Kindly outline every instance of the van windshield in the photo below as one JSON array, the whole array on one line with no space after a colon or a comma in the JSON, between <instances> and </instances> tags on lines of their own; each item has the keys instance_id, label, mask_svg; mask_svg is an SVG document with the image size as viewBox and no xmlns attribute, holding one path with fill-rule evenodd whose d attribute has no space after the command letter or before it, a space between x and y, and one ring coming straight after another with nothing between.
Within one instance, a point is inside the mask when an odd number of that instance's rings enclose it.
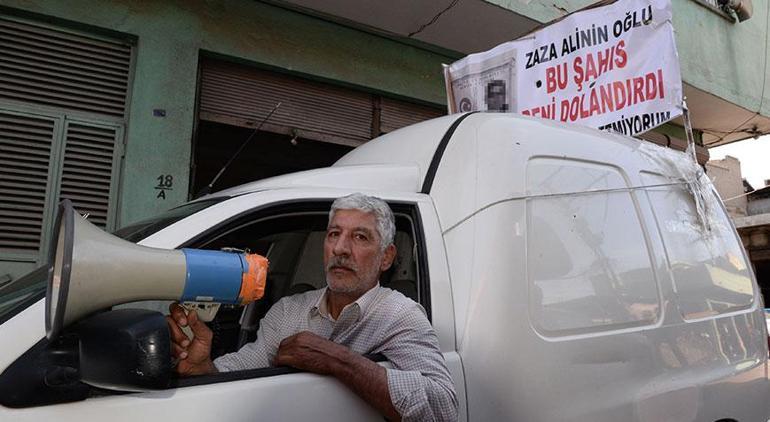
<instances>
[{"instance_id":1,"label":"van windshield","mask_svg":"<svg viewBox=\"0 0 770 422\"><path fill-rule=\"evenodd\" d=\"M0 285L0 325L33 303L44 297L46 289L46 283L48 271L45 265L21 277L4 284Z\"/></svg>"},{"instance_id":2,"label":"van windshield","mask_svg":"<svg viewBox=\"0 0 770 422\"><path fill-rule=\"evenodd\" d=\"M0 284L0 325L45 296L47 283L48 267L45 265L25 275L4 284ZM112 234L132 242L137 242L186 217L215 204L227 199L229 197L220 197L211 199L187 203L169 210L159 215L130 225L117 230Z\"/></svg>"},{"instance_id":3,"label":"van windshield","mask_svg":"<svg viewBox=\"0 0 770 422\"><path fill-rule=\"evenodd\" d=\"M197 212L229 198L224 196L216 198L187 203L171 209L161 214L124 227L114 232L116 236L132 242L137 242L184 218Z\"/></svg>"}]
</instances>

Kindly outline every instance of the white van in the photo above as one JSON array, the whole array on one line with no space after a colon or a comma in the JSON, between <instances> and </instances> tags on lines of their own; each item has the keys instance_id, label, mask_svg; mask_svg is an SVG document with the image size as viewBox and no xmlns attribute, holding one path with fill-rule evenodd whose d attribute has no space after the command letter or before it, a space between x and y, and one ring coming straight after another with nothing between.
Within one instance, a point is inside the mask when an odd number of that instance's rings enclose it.
<instances>
[{"instance_id":1,"label":"white van","mask_svg":"<svg viewBox=\"0 0 770 422\"><path fill-rule=\"evenodd\" d=\"M395 131L357 148L329 168L276 177L220 192L175 208L164 215L121 230L119 235L143 245L161 248L246 248L269 257L271 262L266 297L244 309L223 305L211 325L216 334L214 354L223 354L254 338L259 319L279 297L323 286L321 245L331 200L357 190L389 201L397 217L397 261L381 284L400 290L425 306L456 385L461 421L659 421L752 422L769 420L768 346L762 299L737 234L710 185L698 183L696 167L684 154L626 137L513 115L479 113L447 116ZM66 332L52 342L45 339L44 317L45 269L0 288L0 421L152 420L379 421L383 418L335 379L283 368L269 368L164 381L167 389L128 393L93 387L78 381L81 373L101 370L103 376L119 379L126 362L142 361L140 356L104 352L96 364L78 355L78 332ZM119 339L103 329L99 346L106 351Z\"/></svg>"}]
</instances>

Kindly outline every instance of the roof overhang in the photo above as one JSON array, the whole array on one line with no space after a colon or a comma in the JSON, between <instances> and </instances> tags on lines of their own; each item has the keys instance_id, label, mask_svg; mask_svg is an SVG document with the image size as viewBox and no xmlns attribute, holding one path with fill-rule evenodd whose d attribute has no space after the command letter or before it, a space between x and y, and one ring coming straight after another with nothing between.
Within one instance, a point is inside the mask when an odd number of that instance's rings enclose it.
<instances>
[{"instance_id":1,"label":"roof overhang","mask_svg":"<svg viewBox=\"0 0 770 422\"><path fill-rule=\"evenodd\" d=\"M357 28L401 39L436 46L459 58L470 53L487 50L501 43L515 39L539 26L540 22L483 0L393 0L389 1L373 0L272 0L271 3Z\"/></svg>"},{"instance_id":2,"label":"roof overhang","mask_svg":"<svg viewBox=\"0 0 770 422\"><path fill-rule=\"evenodd\" d=\"M693 128L703 132L703 144L709 148L763 135L770 133L770 118L749 110L688 84L684 82L684 93L691 117ZM681 118L674 121L679 125L683 124Z\"/></svg>"}]
</instances>

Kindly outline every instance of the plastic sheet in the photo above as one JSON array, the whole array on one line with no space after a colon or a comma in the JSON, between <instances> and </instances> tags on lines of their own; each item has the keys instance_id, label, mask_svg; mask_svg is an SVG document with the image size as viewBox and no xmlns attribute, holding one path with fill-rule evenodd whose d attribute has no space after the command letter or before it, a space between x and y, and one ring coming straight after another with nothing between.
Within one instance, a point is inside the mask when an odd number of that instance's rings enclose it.
<instances>
[{"instance_id":1,"label":"plastic sheet","mask_svg":"<svg viewBox=\"0 0 770 422\"><path fill-rule=\"evenodd\" d=\"M696 161L694 149L694 144L690 144L684 154L643 141L639 145L638 151L643 156L657 165L660 169L660 173L674 183L682 183L693 198L697 219L700 224L700 228L704 235L708 235L711 231L716 220L716 207L720 207L716 201L716 197L713 193L712 183L701 166Z\"/></svg>"}]
</instances>

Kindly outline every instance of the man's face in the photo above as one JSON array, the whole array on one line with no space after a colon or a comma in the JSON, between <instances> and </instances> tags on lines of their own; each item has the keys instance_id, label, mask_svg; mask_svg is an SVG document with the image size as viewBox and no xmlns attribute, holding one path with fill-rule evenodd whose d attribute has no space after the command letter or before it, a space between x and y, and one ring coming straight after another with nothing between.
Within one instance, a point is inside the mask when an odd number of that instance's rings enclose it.
<instances>
[{"instance_id":1,"label":"man's face","mask_svg":"<svg viewBox=\"0 0 770 422\"><path fill-rule=\"evenodd\" d=\"M324 262L328 287L331 291L339 293L363 293L375 285L381 272L389 268L395 255L395 249L393 245L388 246L384 252L380 250L380 237L376 229L376 220L374 215L357 210L337 210L329 224L324 244Z\"/></svg>"}]
</instances>

